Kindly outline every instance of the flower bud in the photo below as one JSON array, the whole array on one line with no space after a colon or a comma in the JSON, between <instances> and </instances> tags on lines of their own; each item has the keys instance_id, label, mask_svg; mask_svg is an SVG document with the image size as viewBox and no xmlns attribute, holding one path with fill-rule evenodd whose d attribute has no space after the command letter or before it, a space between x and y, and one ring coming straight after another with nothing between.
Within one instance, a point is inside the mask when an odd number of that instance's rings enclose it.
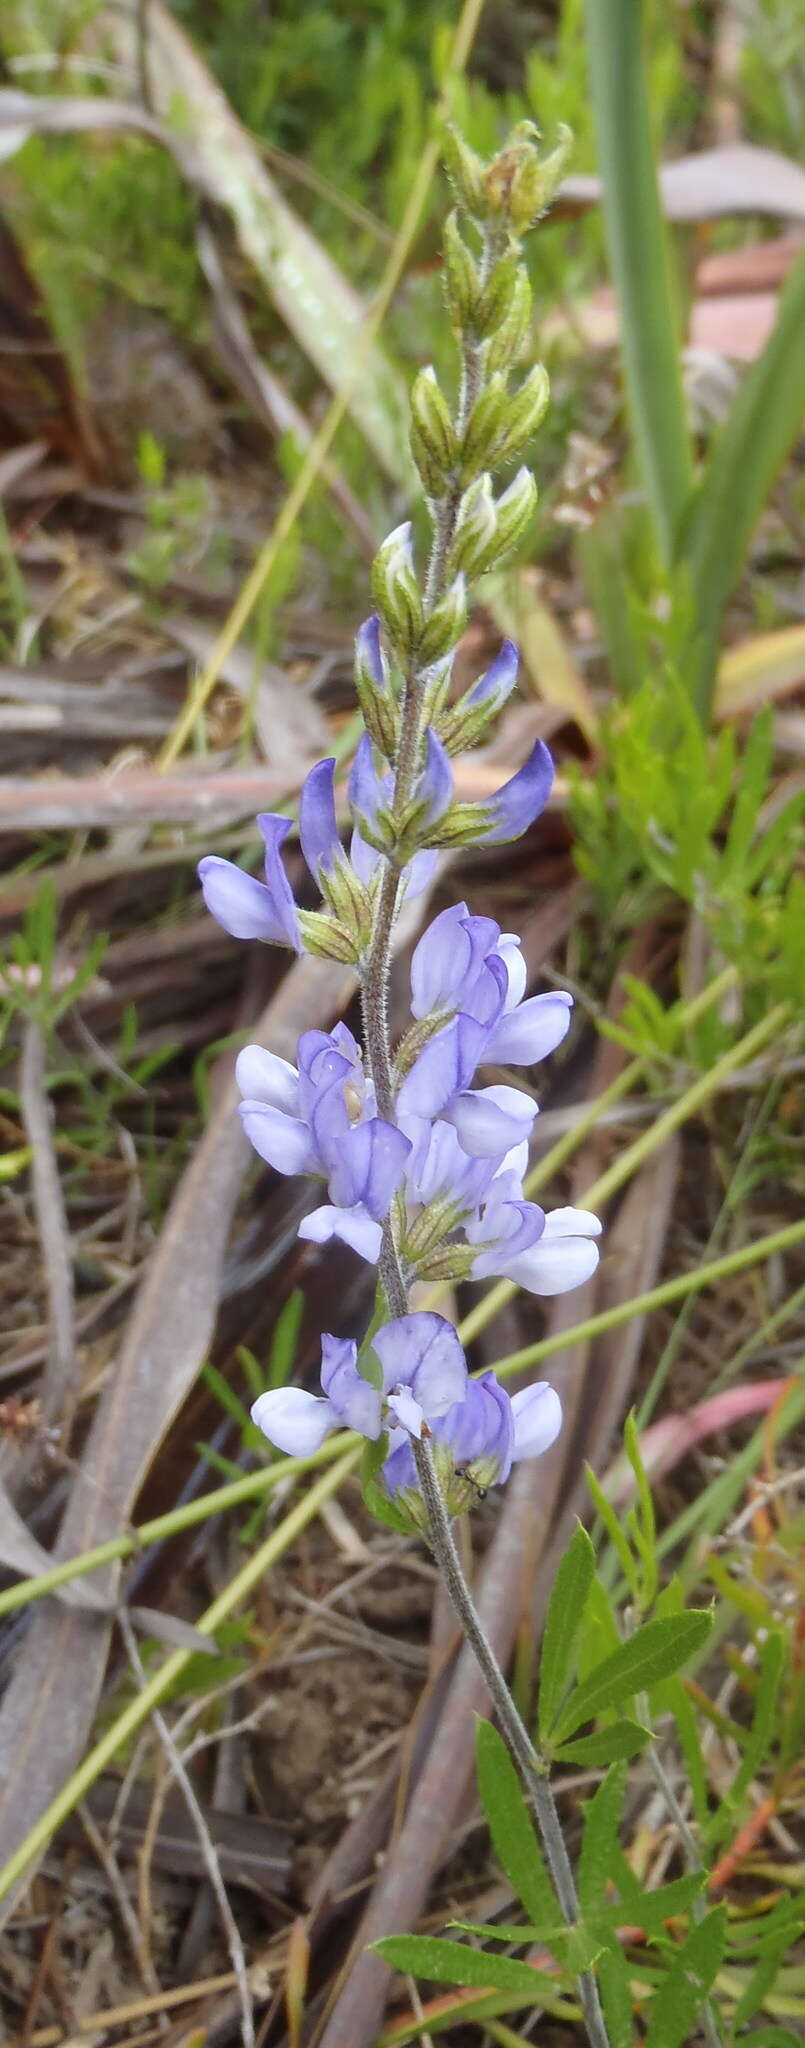
<instances>
[{"instance_id":1,"label":"flower bud","mask_svg":"<svg viewBox=\"0 0 805 2048\"><path fill-rule=\"evenodd\" d=\"M483 290L477 307L475 319L476 331L481 338L488 338L494 335L505 318L510 304L516 277L521 267L519 249L515 246L494 264Z\"/></svg>"},{"instance_id":2,"label":"flower bud","mask_svg":"<svg viewBox=\"0 0 805 2048\"><path fill-rule=\"evenodd\" d=\"M388 665L380 643L378 618L373 616L358 629L355 645L355 688L364 723L372 738L388 759L393 759L396 752L399 722L396 703L392 692Z\"/></svg>"},{"instance_id":3,"label":"flower bud","mask_svg":"<svg viewBox=\"0 0 805 2048\"><path fill-rule=\"evenodd\" d=\"M438 721L439 736L447 753L453 755L479 743L507 701L516 683L519 664L519 652L513 642L507 640L487 671L457 705L450 707Z\"/></svg>"},{"instance_id":4,"label":"flower bud","mask_svg":"<svg viewBox=\"0 0 805 2048\"><path fill-rule=\"evenodd\" d=\"M487 472L473 481L463 495L458 509L454 539L448 559L448 574L454 574L461 570L469 579L483 573L496 553L497 519L490 478Z\"/></svg>"},{"instance_id":5,"label":"flower bud","mask_svg":"<svg viewBox=\"0 0 805 2048\"><path fill-rule=\"evenodd\" d=\"M481 289L477 266L460 232L457 217L454 211L446 220L443 241L443 279L448 308L454 327L476 333L475 318Z\"/></svg>"},{"instance_id":6,"label":"flower bud","mask_svg":"<svg viewBox=\"0 0 805 2048\"><path fill-rule=\"evenodd\" d=\"M420 666L427 667L445 657L455 646L465 629L467 621L467 601L465 580L463 574L458 574L442 598L434 607L422 628L417 647L417 658Z\"/></svg>"},{"instance_id":7,"label":"flower bud","mask_svg":"<svg viewBox=\"0 0 805 2048\"><path fill-rule=\"evenodd\" d=\"M537 430L547 410L550 394L549 376L542 364L535 364L518 391L509 398L503 432L498 445L497 460L501 463L520 452L521 448Z\"/></svg>"},{"instance_id":8,"label":"flower bud","mask_svg":"<svg viewBox=\"0 0 805 2048\"><path fill-rule=\"evenodd\" d=\"M542 162L535 153L526 155L515 177L511 192L509 212L513 225L522 231L530 228L549 205L564 174L573 147L573 137L569 128L560 123L557 146Z\"/></svg>"},{"instance_id":9,"label":"flower bud","mask_svg":"<svg viewBox=\"0 0 805 2048\"><path fill-rule=\"evenodd\" d=\"M505 379L498 371L490 377L472 408L462 441L461 456L461 481L470 484L480 471L491 467L498 458L499 448L506 435L509 400Z\"/></svg>"},{"instance_id":10,"label":"flower bud","mask_svg":"<svg viewBox=\"0 0 805 2048\"><path fill-rule=\"evenodd\" d=\"M538 497L536 482L530 470L522 465L506 490L496 502L495 511L499 554L509 549L519 540L534 512Z\"/></svg>"},{"instance_id":11,"label":"flower bud","mask_svg":"<svg viewBox=\"0 0 805 2048\"><path fill-rule=\"evenodd\" d=\"M301 934L305 951L316 956L334 959L346 964L358 964L361 951L354 938L339 921L323 913L300 910L298 914Z\"/></svg>"},{"instance_id":12,"label":"flower bud","mask_svg":"<svg viewBox=\"0 0 805 2048\"><path fill-rule=\"evenodd\" d=\"M470 147L456 128L451 125L445 129L443 141L443 156L448 175L457 193L467 210L477 218L484 219L488 211L485 195L485 166L481 157Z\"/></svg>"},{"instance_id":13,"label":"flower bud","mask_svg":"<svg viewBox=\"0 0 805 2048\"><path fill-rule=\"evenodd\" d=\"M417 377L411 395L411 422L410 437L412 453L426 492L430 497L439 498L445 495L456 457L456 438L448 407L432 367L427 367Z\"/></svg>"},{"instance_id":14,"label":"flower bud","mask_svg":"<svg viewBox=\"0 0 805 2048\"><path fill-rule=\"evenodd\" d=\"M322 893L340 931L346 932L354 942L359 956L370 943L372 926L372 902L368 891L359 878L345 854L327 871L320 871Z\"/></svg>"},{"instance_id":15,"label":"flower bud","mask_svg":"<svg viewBox=\"0 0 805 2048\"><path fill-rule=\"evenodd\" d=\"M489 372L506 369L517 360L529 333L533 297L529 278L524 266L519 265L515 276L509 304L497 329L489 341L487 351L487 368Z\"/></svg>"},{"instance_id":16,"label":"flower bud","mask_svg":"<svg viewBox=\"0 0 805 2048\"><path fill-rule=\"evenodd\" d=\"M422 629L422 601L413 565L410 522L405 522L390 533L379 549L372 567L372 588L374 600L393 644L405 662L414 652Z\"/></svg>"},{"instance_id":17,"label":"flower bud","mask_svg":"<svg viewBox=\"0 0 805 2048\"><path fill-rule=\"evenodd\" d=\"M422 717L424 725L434 725L442 712L448 696L452 674L453 656L452 650L449 654L432 666L423 690L422 703Z\"/></svg>"}]
</instances>

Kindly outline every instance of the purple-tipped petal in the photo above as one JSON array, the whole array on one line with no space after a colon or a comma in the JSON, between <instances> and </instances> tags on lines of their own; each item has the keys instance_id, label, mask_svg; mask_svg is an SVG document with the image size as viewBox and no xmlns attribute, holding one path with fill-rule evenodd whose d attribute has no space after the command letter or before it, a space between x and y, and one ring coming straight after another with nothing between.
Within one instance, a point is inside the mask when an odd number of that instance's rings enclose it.
<instances>
[{"instance_id":1,"label":"purple-tipped petal","mask_svg":"<svg viewBox=\"0 0 805 2048\"><path fill-rule=\"evenodd\" d=\"M306 1216L299 1225L297 1236L303 1239L321 1244L337 1239L346 1244L369 1264L376 1265L380 1255L382 1240L382 1230L380 1224L373 1220L363 1206L359 1204L349 1208L324 1204Z\"/></svg>"},{"instance_id":2,"label":"purple-tipped petal","mask_svg":"<svg viewBox=\"0 0 805 2048\"><path fill-rule=\"evenodd\" d=\"M506 1064L531 1065L547 1057L562 1041L569 1030L573 1000L570 995L558 991L535 996L504 1012L492 1029L485 1056L487 1060Z\"/></svg>"},{"instance_id":3,"label":"purple-tipped petal","mask_svg":"<svg viewBox=\"0 0 805 2048\"><path fill-rule=\"evenodd\" d=\"M426 734L426 759L417 787L417 800L427 805L422 823L422 830L434 826L441 820L453 799L454 789L453 772L448 754L433 728L428 727Z\"/></svg>"},{"instance_id":4,"label":"purple-tipped petal","mask_svg":"<svg viewBox=\"0 0 805 2048\"><path fill-rule=\"evenodd\" d=\"M278 915L271 892L264 883L223 858L209 854L197 864L206 908L215 919L233 938L254 939L269 943L287 943L288 939L284 919Z\"/></svg>"},{"instance_id":5,"label":"purple-tipped petal","mask_svg":"<svg viewBox=\"0 0 805 2048\"><path fill-rule=\"evenodd\" d=\"M290 1117L299 1118L299 1074L292 1065L264 1048L256 1045L250 1045L243 1048L236 1058L235 1076L242 1098L278 1109Z\"/></svg>"},{"instance_id":6,"label":"purple-tipped petal","mask_svg":"<svg viewBox=\"0 0 805 2048\"><path fill-rule=\"evenodd\" d=\"M382 1412L381 1395L357 1370L357 1348L354 1342L323 1333L322 1341L321 1385L339 1420L346 1426L374 1441L380 1436Z\"/></svg>"},{"instance_id":7,"label":"purple-tipped petal","mask_svg":"<svg viewBox=\"0 0 805 2048\"><path fill-rule=\"evenodd\" d=\"M492 1371L487 1371L476 1380L469 1381L463 1399L435 1423L433 1433L439 1444L449 1444L456 1467L462 1468L483 1465L482 1484L505 1483L511 1469L514 1441L512 1406L508 1395Z\"/></svg>"},{"instance_id":8,"label":"purple-tipped petal","mask_svg":"<svg viewBox=\"0 0 805 2048\"><path fill-rule=\"evenodd\" d=\"M412 1436L418 1439L422 1437L425 1418L422 1408L407 1388L403 1388L400 1392L390 1394L388 1398L388 1406L396 1417L399 1424Z\"/></svg>"},{"instance_id":9,"label":"purple-tipped petal","mask_svg":"<svg viewBox=\"0 0 805 2048\"><path fill-rule=\"evenodd\" d=\"M300 953L302 945L296 906L280 855L282 846L291 827L288 819L271 813L258 815L257 822L265 846L264 869L266 884L272 899L274 911L286 942Z\"/></svg>"},{"instance_id":10,"label":"purple-tipped petal","mask_svg":"<svg viewBox=\"0 0 805 2048\"><path fill-rule=\"evenodd\" d=\"M505 1264L505 1273L526 1290L542 1296L552 1296L570 1291L590 1278L598 1265L599 1253L595 1240L602 1230L600 1220L590 1212L567 1208L546 1214L544 1231L538 1243L533 1248Z\"/></svg>"},{"instance_id":11,"label":"purple-tipped petal","mask_svg":"<svg viewBox=\"0 0 805 2048\"><path fill-rule=\"evenodd\" d=\"M251 1419L273 1445L290 1456L301 1457L309 1455L320 1447L326 1437L338 1423L330 1402L295 1387L284 1387L262 1393L251 1407Z\"/></svg>"},{"instance_id":12,"label":"purple-tipped petal","mask_svg":"<svg viewBox=\"0 0 805 2048\"><path fill-rule=\"evenodd\" d=\"M368 734L364 733L357 747L348 779L348 798L355 825L359 832L363 826L362 836L378 836L381 829L379 825L379 812L387 807L388 792L375 765L373 744Z\"/></svg>"},{"instance_id":13,"label":"purple-tipped petal","mask_svg":"<svg viewBox=\"0 0 805 2048\"><path fill-rule=\"evenodd\" d=\"M248 1100L241 1103L240 1112L247 1138L258 1154L280 1173L291 1176L322 1171L307 1124L261 1102Z\"/></svg>"},{"instance_id":14,"label":"purple-tipped petal","mask_svg":"<svg viewBox=\"0 0 805 2048\"><path fill-rule=\"evenodd\" d=\"M388 686L388 671L380 640L380 620L377 614L373 614L361 624L356 635L355 646L357 659L366 669L377 690L384 693Z\"/></svg>"},{"instance_id":15,"label":"purple-tipped petal","mask_svg":"<svg viewBox=\"0 0 805 2048\"><path fill-rule=\"evenodd\" d=\"M387 1394L402 1385L410 1387L428 1419L442 1414L465 1394L467 1383L466 1361L454 1327L444 1318L432 1312L413 1312L386 1325L372 1337L372 1345L382 1365L384 1390Z\"/></svg>"},{"instance_id":16,"label":"purple-tipped petal","mask_svg":"<svg viewBox=\"0 0 805 2048\"><path fill-rule=\"evenodd\" d=\"M460 1012L446 1027L426 1043L399 1089L398 1106L402 1114L430 1117L439 1115L456 1094L467 1086L482 1054L487 1035L486 1027Z\"/></svg>"},{"instance_id":17,"label":"purple-tipped petal","mask_svg":"<svg viewBox=\"0 0 805 2048\"><path fill-rule=\"evenodd\" d=\"M342 856L342 847L337 827L334 794L335 758L328 758L315 766L303 781L300 796L299 827L302 850L313 880L318 883L320 868L327 874Z\"/></svg>"},{"instance_id":18,"label":"purple-tipped petal","mask_svg":"<svg viewBox=\"0 0 805 2048\"><path fill-rule=\"evenodd\" d=\"M487 844L506 843L519 837L528 829L545 808L554 778L553 760L543 741L538 741L526 763L492 798L476 806L479 818L478 843Z\"/></svg>"},{"instance_id":19,"label":"purple-tipped petal","mask_svg":"<svg viewBox=\"0 0 805 2048\"><path fill-rule=\"evenodd\" d=\"M414 1017L420 1020L442 1009L455 1007L458 991L466 977L472 960L472 946L468 923L469 915L466 903L460 902L439 913L419 939L413 953L411 963L411 1006Z\"/></svg>"},{"instance_id":20,"label":"purple-tipped petal","mask_svg":"<svg viewBox=\"0 0 805 2048\"><path fill-rule=\"evenodd\" d=\"M490 667L469 692L464 701L467 708L477 708L493 702L498 709L506 702L516 684L519 665L519 650L513 641L505 640Z\"/></svg>"},{"instance_id":21,"label":"purple-tipped petal","mask_svg":"<svg viewBox=\"0 0 805 2048\"><path fill-rule=\"evenodd\" d=\"M412 900L424 892L429 886L437 867L439 860L439 851L421 848L404 868L401 876L403 895L408 900Z\"/></svg>"},{"instance_id":22,"label":"purple-tipped petal","mask_svg":"<svg viewBox=\"0 0 805 2048\"><path fill-rule=\"evenodd\" d=\"M554 1388L546 1382L535 1383L515 1394L511 1401L514 1423L514 1446L513 1455L515 1461L534 1458L543 1454L557 1438L562 1424L562 1411L560 1399Z\"/></svg>"},{"instance_id":23,"label":"purple-tipped petal","mask_svg":"<svg viewBox=\"0 0 805 2048\"><path fill-rule=\"evenodd\" d=\"M496 1085L482 1090L461 1092L442 1111L443 1117L454 1125L463 1148L470 1156L487 1157L503 1156L508 1150L528 1138L537 1113L537 1104L521 1091L501 1085Z\"/></svg>"}]
</instances>

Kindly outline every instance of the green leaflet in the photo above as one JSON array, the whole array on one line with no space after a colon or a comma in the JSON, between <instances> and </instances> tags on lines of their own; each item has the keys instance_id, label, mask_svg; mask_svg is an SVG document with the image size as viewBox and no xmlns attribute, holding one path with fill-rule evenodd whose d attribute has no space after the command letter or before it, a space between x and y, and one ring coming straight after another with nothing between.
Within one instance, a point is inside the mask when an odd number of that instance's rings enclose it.
<instances>
[{"instance_id":1,"label":"green leaflet","mask_svg":"<svg viewBox=\"0 0 805 2048\"><path fill-rule=\"evenodd\" d=\"M570 1543L559 1565L551 1594L545 1628L540 1662L538 1722L540 1738L546 1737L556 1720L572 1667L573 1652L595 1572L595 1554L591 1539L582 1525L578 1524Z\"/></svg>"},{"instance_id":2,"label":"green leaflet","mask_svg":"<svg viewBox=\"0 0 805 2048\"><path fill-rule=\"evenodd\" d=\"M682 1615L658 1617L646 1623L589 1674L571 1695L558 1721L555 1732L560 1742L606 1708L619 1705L684 1665L706 1640L712 1625L710 1613L700 1610L691 1610Z\"/></svg>"}]
</instances>

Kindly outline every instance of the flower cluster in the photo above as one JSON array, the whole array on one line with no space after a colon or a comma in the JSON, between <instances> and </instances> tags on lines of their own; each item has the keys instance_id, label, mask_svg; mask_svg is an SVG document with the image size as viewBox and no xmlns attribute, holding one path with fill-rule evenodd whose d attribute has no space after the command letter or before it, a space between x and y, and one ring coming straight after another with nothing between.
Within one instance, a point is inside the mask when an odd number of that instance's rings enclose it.
<instances>
[{"instance_id":1,"label":"flower cluster","mask_svg":"<svg viewBox=\"0 0 805 2048\"><path fill-rule=\"evenodd\" d=\"M539 1382L510 1397L490 1370L470 1381L464 1354L453 1326L437 1313L415 1312L389 1322L368 1341L360 1361L356 1343L325 1334L322 1341L321 1397L291 1386L261 1394L252 1409L252 1419L278 1448L293 1456L305 1456L319 1448L330 1431L344 1426L375 1442L388 1430L388 1450L381 1470L388 1495L415 1526L425 1526L425 1517L410 1441L427 1437L433 1445L437 1476L450 1514L459 1513L494 1484L505 1482L515 1461L538 1457L555 1439L561 1425L561 1403L552 1387Z\"/></svg>"},{"instance_id":2,"label":"flower cluster","mask_svg":"<svg viewBox=\"0 0 805 2048\"><path fill-rule=\"evenodd\" d=\"M468 617L467 579L495 567L524 531L537 500L533 478L523 466L496 497L491 472L516 460L544 414L549 390L542 365L518 368L529 334L531 293L519 243L544 209L561 172L564 146L543 160L535 131L524 123L488 166L454 136L448 145L457 209L446 225L444 276L448 309L460 354L459 398L453 412L432 369L419 374L412 395L411 446L434 530L428 570L420 582L408 523L394 528L378 551L371 574L375 609L356 634L355 685L365 728L349 772L340 816L333 758L315 765L302 786L297 829L308 877L292 882L282 853L291 822L272 813L257 819L265 851L260 879L211 854L199 864L206 906L229 933L354 964L361 987L364 1049L345 1026L302 1033L295 1066L254 1044L236 1062L244 1127L254 1148L276 1171L320 1182L322 1198L300 1224L300 1235L319 1243L337 1237L379 1271L379 1326L360 1353L349 1339L325 1337L321 1398L292 1387L261 1396L253 1412L260 1427L282 1449L307 1453L338 1423L390 1443L383 1471L388 1495L415 1522L425 1516L417 1479L427 1441L451 1513L552 1441L561 1422L557 1396L542 1384L509 1398L490 1372L470 1383L457 1335L440 1316L409 1312L411 1287L420 1282L505 1276L536 1295L560 1294L589 1278L598 1260L598 1218L570 1207L547 1213L524 1193L529 1141L538 1107L530 1090L492 1077L502 1069L531 1069L560 1045L570 1025L572 998L559 990L530 995L519 939L459 902L436 917L419 939L411 964L411 1024L395 1048L389 1042L385 1005L392 934L402 900L426 889L441 849L502 844L528 831L549 800L554 764L539 739L522 768L485 801L464 803L456 795L452 757L482 739L516 686L519 652L509 640L472 687L456 695L453 658Z\"/></svg>"}]
</instances>

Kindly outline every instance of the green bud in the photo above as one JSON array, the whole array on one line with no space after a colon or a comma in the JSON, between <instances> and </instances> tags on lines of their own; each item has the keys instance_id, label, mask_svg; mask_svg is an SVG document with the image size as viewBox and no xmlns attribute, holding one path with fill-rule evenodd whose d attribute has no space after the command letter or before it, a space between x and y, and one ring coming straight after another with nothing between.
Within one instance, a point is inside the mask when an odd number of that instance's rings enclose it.
<instances>
[{"instance_id":1,"label":"green bud","mask_svg":"<svg viewBox=\"0 0 805 2048\"><path fill-rule=\"evenodd\" d=\"M369 944L372 928L372 901L367 889L360 881L347 857L336 862L327 872L320 866L318 877L323 896L339 927L354 939L359 957Z\"/></svg>"},{"instance_id":2,"label":"green bud","mask_svg":"<svg viewBox=\"0 0 805 2048\"><path fill-rule=\"evenodd\" d=\"M480 281L476 264L460 232L456 213L452 212L446 220L443 238L443 274L446 299L452 322L456 328L475 332L475 317L481 291Z\"/></svg>"},{"instance_id":3,"label":"green bud","mask_svg":"<svg viewBox=\"0 0 805 2048\"><path fill-rule=\"evenodd\" d=\"M483 160L467 143L457 128L449 124L445 130L443 142L443 154L446 170L458 196L467 210L477 218L484 219L488 211L485 195L485 166Z\"/></svg>"},{"instance_id":4,"label":"green bud","mask_svg":"<svg viewBox=\"0 0 805 2048\"><path fill-rule=\"evenodd\" d=\"M403 1257L412 1263L416 1263L429 1255L433 1255L458 1224L464 1211L461 1205L447 1199L437 1199L427 1204L407 1229L402 1247Z\"/></svg>"},{"instance_id":5,"label":"green bud","mask_svg":"<svg viewBox=\"0 0 805 2048\"><path fill-rule=\"evenodd\" d=\"M524 266L520 265L515 276L509 303L500 324L488 343L487 354L487 371L504 370L517 361L528 336L531 320L533 297L529 278Z\"/></svg>"},{"instance_id":6,"label":"green bud","mask_svg":"<svg viewBox=\"0 0 805 2048\"><path fill-rule=\"evenodd\" d=\"M410 523L406 522L392 531L382 544L372 566L371 579L373 597L390 639L402 662L407 662L415 651L422 631L423 617L422 600L414 570L410 536Z\"/></svg>"},{"instance_id":7,"label":"green bud","mask_svg":"<svg viewBox=\"0 0 805 2048\"><path fill-rule=\"evenodd\" d=\"M538 428L548 407L550 395L550 385L548 375L542 364L536 364L528 374L519 390L509 398L503 433L498 445L497 458L501 463L517 454Z\"/></svg>"},{"instance_id":8,"label":"green bud","mask_svg":"<svg viewBox=\"0 0 805 2048\"><path fill-rule=\"evenodd\" d=\"M467 485L482 471L492 466L498 457L499 448L505 436L507 424L508 393L505 379L498 371L490 377L474 404L462 439L461 458L461 481Z\"/></svg>"},{"instance_id":9,"label":"green bud","mask_svg":"<svg viewBox=\"0 0 805 2048\"><path fill-rule=\"evenodd\" d=\"M298 914L300 930L305 951L316 956L334 959L347 964L357 964L360 958L360 951L355 939L339 921L323 913L300 910Z\"/></svg>"},{"instance_id":10,"label":"green bud","mask_svg":"<svg viewBox=\"0 0 805 2048\"><path fill-rule=\"evenodd\" d=\"M557 146L542 162L536 155L525 159L515 177L510 200L510 217L514 226L522 231L530 228L548 207L565 172L573 148L573 137L569 128L560 123Z\"/></svg>"},{"instance_id":11,"label":"green bud","mask_svg":"<svg viewBox=\"0 0 805 2048\"><path fill-rule=\"evenodd\" d=\"M453 655L451 650L450 654L431 667L427 682L423 689L422 704L422 727L434 724L444 705L448 695L452 673Z\"/></svg>"},{"instance_id":12,"label":"green bud","mask_svg":"<svg viewBox=\"0 0 805 2048\"><path fill-rule=\"evenodd\" d=\"M386 694L377 691L372 678L356 664L355 679L356 693L364 724L375 744L390 761L395 757L399 736L399 717L396 704L390 693Z\"/></svg>"},{"instance_id":13,"label":"green bud","mask_svg":"<svg viewBox=\"0 0 805 2048\"><path fill-rule=\"evenodd\" d=\"M469 708L464 701L449 708L440 718L436 726L437 733L448 755L455 756L481 743L499 715L499 705L495 700Z\"/></svg>"},{"instance_id":14,"label":"green bud","mask_svg":"<svg viewBox=\"0 0 805 2048\"><path fill-rule=\"evenodd\" d=\"M516 245L493 266L482 292L477 308L475 322L476 331L481 338L490 338L495 334L505 319L511 302L517 276L521 267L521 258Z\"/></svg>"},{"instance_id":15,"label":"green bud","mask_svg":"<svg viewBox=\"0 0 805 2048\"><path fill-rule=\"evenodd\" d=\"M434 607L423 626L417 646L417 659L420 666L425 668L445 657L454 647L464 631L467 623L467 603L465 579L460 573L454 579L444 596Z\"/></svg>"},{"instance_id":16,"label":"green bud","mask_svg":"<svg viewBox=\"0 0 805 2048\"><path fill-rule=\"evenodd\" d=\"M424 488L430 497L439 498L445 495L456 458L456 438L448 407L432 367L428 367L418 374L411 395L411 448Z\"/></svg>"},{"instance_id":17,"label":"green bud","mask_svg":"<svg viewBox=\"0 0 805 2048\"><path fill-rule=\"evenodd\" d=\"M479 575L485 570L496 553L497 519L490 478L487 472L473 481L463 495L458 509L455 533L448 560L448 574L454 574L460 569L469 579Z\"/></svg>"},{"instance_id":18,"label":"green bud","mask_svg":"<svg viewBox=\"0 0 805 2048\"><path fill-rule=\"evenodd\" d=\"M469 1276L474 1260L477 1255L477 1248L470 1246L449 1245L438 1248L419 1263L418 1279L432 1281L446 1279L465 1279Z\"/></svg>"},{"instance_id":19,"label":"green bud","mask_svg":"<svg viewBox=\"0 0 805 2048\"><path fill-rule=\"evenodd\" d=\"M449 1010L443 1010L431 1014L422 1019L415 1020L405 1033L397 1048L394 1060L395 1074L401 1081L410 1070L422 1049L443 1025L448 1022L453 1013Z\"/></svg>"},{"instance_id":20,"label":"green bud","mask_svg":"<svg viewBox=\"0 0 805 2048\"><path fill-rule=\"evenodd\" d=\"M538 494L536 483L531 471L522 465L506 490L497 501L495 508L497 526L498 548L501 554L515 545L528 525L537 504Z\"/></svg>"}]
</instances>

